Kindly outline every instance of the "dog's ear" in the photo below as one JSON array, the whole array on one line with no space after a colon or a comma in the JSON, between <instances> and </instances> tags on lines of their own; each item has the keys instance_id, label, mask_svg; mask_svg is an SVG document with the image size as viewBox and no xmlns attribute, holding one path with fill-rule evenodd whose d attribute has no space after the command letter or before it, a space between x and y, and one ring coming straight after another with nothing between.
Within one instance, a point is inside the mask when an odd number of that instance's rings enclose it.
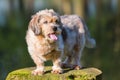
<instances>
[{"instance_id":1,"label":"dog's ear","mask_svg":"<svg viewBox=\"0 0 120 80\"><path fill-rule=\"evenodd\" d=\"M39 24L40 18L41 17L37 15L33 15L31 20L29 24L29 26L37 37L39 35L41 34L41 28Z\"/></svg>"}]
</instances>

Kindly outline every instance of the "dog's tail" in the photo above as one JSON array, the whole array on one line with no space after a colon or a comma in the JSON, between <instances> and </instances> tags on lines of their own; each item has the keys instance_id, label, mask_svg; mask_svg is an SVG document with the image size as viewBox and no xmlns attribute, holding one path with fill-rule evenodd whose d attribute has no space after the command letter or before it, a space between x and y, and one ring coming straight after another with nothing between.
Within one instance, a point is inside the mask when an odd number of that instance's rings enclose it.
<instances>
[{"instance_id":1,"label":"dog's tail","mask_svg":"<svg viewBox=\"0 0 120 80\"><path fill-rule=\"evenodd\" d=\"M84 21L83 21L85 33L86 43L85 41L85 46L88 48L92 48L96 47L96 42L94 38L91 38L91 36L86 24L85 23Z\"/></svg>"}]
</instances>

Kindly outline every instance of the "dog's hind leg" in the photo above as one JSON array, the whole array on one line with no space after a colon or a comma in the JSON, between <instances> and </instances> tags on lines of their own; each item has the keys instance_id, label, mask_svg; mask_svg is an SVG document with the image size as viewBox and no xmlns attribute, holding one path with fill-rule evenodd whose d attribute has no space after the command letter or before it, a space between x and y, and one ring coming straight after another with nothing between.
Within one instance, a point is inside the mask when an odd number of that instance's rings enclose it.
<instances>
[{"instance_id":1,"label":"dog's hind leg","mask_svg":"<svg viewBox=\"0 0 120 80\"><path fill-rule=\"evenodd\" d=\"M80 33L77 39L77 44L74 46L73 53L74 51L73 55L74 53L73 58L73 67L74 69L78 69L82 68L81 62L81 58L83 50L85 46L85 35L82 33Z\"/></svg>"},{"instance_id":2,"label":"dog's hind leg","mask_svg":"<svg viewBox=\"0 0 120 80\"><path fill-rule=\"evenodd\" d=\"M83 48L79 48L81 49L77 52L74 52L73 60L73 64L72 62L73 65L72 68L78 70L82 68L81 61L81 59Z\"/></svg>"}]
</instances>

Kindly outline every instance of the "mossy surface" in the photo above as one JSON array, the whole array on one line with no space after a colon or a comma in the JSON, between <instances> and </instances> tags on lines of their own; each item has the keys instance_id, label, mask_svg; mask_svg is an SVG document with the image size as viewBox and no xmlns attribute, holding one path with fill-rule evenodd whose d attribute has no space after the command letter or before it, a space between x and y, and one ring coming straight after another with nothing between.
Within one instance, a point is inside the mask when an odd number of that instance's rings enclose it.
<instances>
[{"instance_id":1,"label":"mossy surface","mask_svg":"<svg viewBox=\"0 0 120 80\"><path fill-rule=\"evenodd\" d=\"M35 76L31 75L31 71L35 69L35 67L26 68L13 71L9 73L6 79L7 80L101 80L101 76L102 72L99 70L95 68L87 68L79 70L76 70L64 69L64 73L62 74L52 74L51 71L51 67L49 66L47 67L45 67L45 69L46 71L44 75L40 76Z\"/></svg>"}]
</instances>

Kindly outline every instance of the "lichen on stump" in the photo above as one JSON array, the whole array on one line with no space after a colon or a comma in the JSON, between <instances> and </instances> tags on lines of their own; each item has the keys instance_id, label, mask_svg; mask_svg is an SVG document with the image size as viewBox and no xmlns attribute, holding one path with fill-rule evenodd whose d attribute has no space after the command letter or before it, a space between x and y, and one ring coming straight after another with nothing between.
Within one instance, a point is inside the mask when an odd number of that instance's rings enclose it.
<instances>
[{"instance_id":1,"label":"lichen on stump","mask_svg":"<svg viewBox=\"0 0 120 80\"><path fill-rule=\"evenodd\" d=\"M35 76L31 74L31 71L35 69L35 67L26 68L13 71L9 73L6 79L7 80L102 80L102 73L99 69L93 68L85 68L80 70L76 70L64 69L64 73L62 74L52 74L51 71L51 67L49 66L47 67L45 67L46 72L45 73L44 75L40 76Z\"/></svg>"}]
</instances>

